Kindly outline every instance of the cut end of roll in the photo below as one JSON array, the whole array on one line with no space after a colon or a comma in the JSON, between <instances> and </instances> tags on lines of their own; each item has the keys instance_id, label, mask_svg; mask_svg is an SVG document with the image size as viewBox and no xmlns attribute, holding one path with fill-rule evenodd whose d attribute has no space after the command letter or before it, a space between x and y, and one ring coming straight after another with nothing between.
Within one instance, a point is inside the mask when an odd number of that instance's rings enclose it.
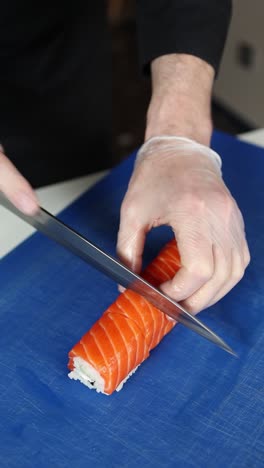
<instances>
[{"instance_id":1,"label":"cut end of roll","mask_svg":"<svg viewBox=\"0 0 264 468\"><path fill-rule=\"evenodd\" d=\"M105 381L96 369L83 359L79 357L74 357L72 361L73 369L68 375L70 379L79 381L90 389L96 390L97 393L102 393L106 395L110 395L111 394L104 391L105 387ZM119 392L123 387L123 386L127 381L136 371L139 366L135 367L118 386L115 391Z\"/></svg>"},{"instance_id":2,"label":"cut end of roll","mask_svg":"<svg viewBox=\"0 0 264 468\"><path fill-rule=\"evenodd\" d=\"M83 359L79 357L73 357L73 369L68 375L69 379L78 380L86 386L91 389L95 390L99 393L104 393L105 384L104 380L101 376L98 371Z\"/></svg>"}]
</instances>

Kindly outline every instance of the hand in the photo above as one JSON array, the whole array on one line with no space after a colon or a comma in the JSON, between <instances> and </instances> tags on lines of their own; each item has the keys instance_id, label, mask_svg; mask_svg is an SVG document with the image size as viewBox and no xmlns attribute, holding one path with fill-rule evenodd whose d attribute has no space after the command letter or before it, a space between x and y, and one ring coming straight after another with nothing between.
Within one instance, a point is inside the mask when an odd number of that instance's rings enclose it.
<instances>
[{"instance_id":1,"label":"hand","mask_svg":"<svg viewBox=\"0 0 264 468\"><path fill-rule=\"evenodd\" d=\"M176 301L181 301L189 311L196 313L216 302L229 292L242 277L250 259L247 243L245 238L243 218L235 201L224 183L221 174L221 158L206 146L189 139L170 137L154 137L145 143L138 154L134 170L121 209L121 215L117 249L121 258L136 272L140 272L146 233L152 228L161 225L170 225L174 231L181 257L182 267L172 280L162 284L162 290Z\"/></svg>"},{"instance_id":2,"label":"hand","mask_svg":"<svg viewBox=\"0 0 264 468\"><path fill-rule=\"evenodd\" d=\"M0 144L0 189L6 196L17 208L23 212L28 215L33 215L38 209L38 203L37 198L33 190L30 185L22 175L18 171L8 158L5 156L4 151L2 146Z\"/></svg>"}]
</instances>

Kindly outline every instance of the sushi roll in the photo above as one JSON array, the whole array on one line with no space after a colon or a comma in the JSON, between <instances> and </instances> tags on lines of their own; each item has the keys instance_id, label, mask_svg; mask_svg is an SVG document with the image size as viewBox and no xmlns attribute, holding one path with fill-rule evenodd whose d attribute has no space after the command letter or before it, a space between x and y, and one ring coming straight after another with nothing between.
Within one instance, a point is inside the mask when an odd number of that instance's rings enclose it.
<instances>
[{"instance_id":1,"label":"sushi roll","mask_svg":"<svg viewBox=\"0 0 264 468\"><path fill-rule=\"evenodd\" d=\"M127 289L111 304L101 317L72 349L69 353L68 367L71 371L68 375L70 379L78 380L88 387L109 396L115 391L120 391L127 380L137 369L140 364L149 357L150 351L159 344L163 337L174 327L176 322L151 304L139 294ZM175 239L168 242L158 255L143 272L142 277L156 287L165 281L171 279L180 268L180 258Z\"/></svg>"}]
</instances>

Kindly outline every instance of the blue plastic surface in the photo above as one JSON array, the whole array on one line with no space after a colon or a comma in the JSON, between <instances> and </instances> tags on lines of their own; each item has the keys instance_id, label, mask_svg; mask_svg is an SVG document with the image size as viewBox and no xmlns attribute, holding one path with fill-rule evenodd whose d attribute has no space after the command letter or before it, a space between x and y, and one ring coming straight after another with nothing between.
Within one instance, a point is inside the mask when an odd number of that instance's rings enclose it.
<instances>
[{"instance_id":1,"label":"blue plastic surface","mask_svg":"<svg viewBox=\"0 0 264 468\"><path fill-rule=\"evenodd\" d=\"M200 318L224 338L241 356L235 359L185 328L177 326L151 354L149 358L125 385L122 391L111 396L100 395L67 378L67 353L117 295L116 285L108 279L51 241L37 234L25 242L0 262L0 467L64 467L78 468L97 467L230 467L262 467L264 462L264 210L264 150L216 132L213 139L213 146L222 156L225 179L238 202L245 217L252 260L244 278L236 288L215 306L201 313ZM119 209L133 165L133 154L101 182L61 214L60 218L114 255L119 216ZM149 261L172 234L167 228L152 231L147 241L144 260Z\"/></svg>"}]
</instances>

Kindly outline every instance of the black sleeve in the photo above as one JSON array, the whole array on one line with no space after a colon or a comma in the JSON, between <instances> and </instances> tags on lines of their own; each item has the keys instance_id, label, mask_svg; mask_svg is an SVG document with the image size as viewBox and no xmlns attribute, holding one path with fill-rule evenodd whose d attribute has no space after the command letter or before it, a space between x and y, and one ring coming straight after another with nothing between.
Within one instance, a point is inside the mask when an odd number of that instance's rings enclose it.
<instances>
[{"instance_id":1,"label":"black sleeve","mask_svg":"<svg viewBox=\"0 0 264 468\"><path fill-rule=\"evenodd\" d=\"M149 73L149 66L152 60L164 54L177 53L182 53L194 55L204 60L213 66L217 74L221 59L224 47L232 11L232 0L137 0L137 19L139 52L140 64L145 73Z\"/></svg>"}]
</instances>

